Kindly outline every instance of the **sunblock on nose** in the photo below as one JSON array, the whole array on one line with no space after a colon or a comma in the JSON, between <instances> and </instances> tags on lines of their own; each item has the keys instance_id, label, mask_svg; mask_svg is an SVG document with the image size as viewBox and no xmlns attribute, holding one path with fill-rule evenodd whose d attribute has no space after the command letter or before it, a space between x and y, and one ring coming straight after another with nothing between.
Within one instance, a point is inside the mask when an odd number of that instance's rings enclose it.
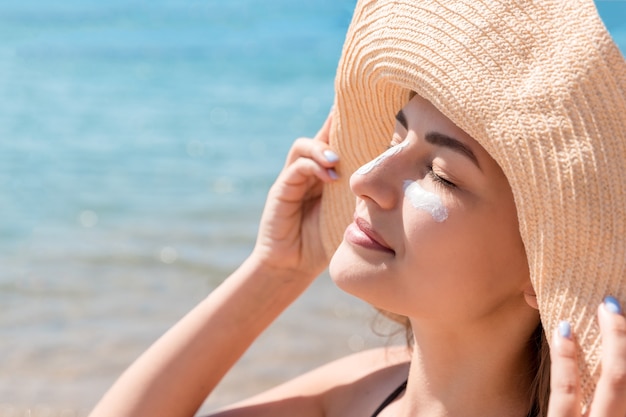
<instances>
[{"instance_id":1,"label":"sunblock on nose","mask_svg":"<svg viewBox=\"0 0 626 417\"><path fill-rule=\"evenodd\" d=\"M373 160L360 167L359 169L355 171L355 174L360 175L364 175L370 172L383 162L387 158L398 153L408 145L408 141L406 140L401 143L388 149L380 155Z\"/></svg>"},{"instance_id":2,"label":"sunblock on nose","mask_svg":"<svg viewBox=\"0 0 626 417\"><path fill-rule=\"evenodd\" d=\"M446 220L448 216L448 212L446 208L443 204L441 198L437 195L431 192L424 190L416 181L406 180L403 183L404 192L405 196L413 206L417 209L426 211L430 213L433 219L437 222L442 222Z\"/></svg>"}]
</instances>

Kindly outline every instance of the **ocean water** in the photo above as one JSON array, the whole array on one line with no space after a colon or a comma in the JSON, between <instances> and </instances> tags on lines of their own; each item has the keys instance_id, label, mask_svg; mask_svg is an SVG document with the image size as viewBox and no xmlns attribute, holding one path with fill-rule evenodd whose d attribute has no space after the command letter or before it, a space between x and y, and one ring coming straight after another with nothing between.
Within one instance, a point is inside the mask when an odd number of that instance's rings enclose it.
<instances>
[{"instance_id":1,"label":"ocean water","mask_svg":"<svg viewBox=\"0 0 626 417\"><path fill-rule=\"evenodd\" d=\"M595 0L597 10L611 36L620 49L623 56L626 56L626 0Z\"/></svg>"},{"instance_id":2,"label":"ocean water","mask_svg":"<svg viewBox=\"0 0 626 417\"><path fill-rule=\"evenodd\" d=\"M143 350L232 271L252 248L265 194L279 170L292 140L300 136L312 136L325 118L333 99L334 73L355 0L180 1L170 0L62 0L7 0L0 3L0 416L84 416L124 368ZM337 290L324 276L254 346L207 402L204 410L244 397L337 356L388 341L371 333L370 322L376 318L370 308ZM626 43L626 2L600 0L598 6L607 26L624 52Z\"/></svg>"},{"instance_id":3,"label":"ocean water","mask_svg":"<svg viewBox=\"0 0 626 417\"><path fill-rule=\"evenodd\" d=\"M22 0L0 2L0 415L85 415L116 377L143 350L232 271L252 248L265 195L280 168L290 145L297 136L312 136L325 118L333 100L333 78L354 0L265 1L83 0ZM367 346L369 309L335 289L324 277L248 355L212 399L211 406L242 397L331 358ZM283 349L289 360L279 367L271 359ZM294 341L294 326L305 336Z\"/></svg>"}]
</instances>

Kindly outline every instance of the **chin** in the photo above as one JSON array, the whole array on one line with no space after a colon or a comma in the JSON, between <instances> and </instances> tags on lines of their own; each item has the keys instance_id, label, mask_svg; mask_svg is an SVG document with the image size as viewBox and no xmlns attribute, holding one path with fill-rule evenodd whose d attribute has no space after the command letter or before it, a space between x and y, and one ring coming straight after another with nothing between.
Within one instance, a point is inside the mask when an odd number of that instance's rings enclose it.
<instances>
[{"instance_id":1,"label":"chin","mask_svg":"<svg viewBox=\"0 0 626 417\"><path fill-rule=\"evenodd\" d=\"M381 275L386 268L381 265L372 264L363 259L347 242L342 242L338 249L331 258L328 271L331 278L335 285L345 292L363 300L364 301L375 306L378 300L377 294L380 294L383 277Z\"/></svg>"},{"instance_id":2,"label":"chin","mask_svg":"<svg viewBox=\"0 0 626 417\"><path fill-rule=\"evenodd\" d=\"M345 252L343 247L345 244L342 240L342 242L332 256L330 260L328 271L331 278L335 284L342 288L340 284L341 278L346 270L348 266L343 254Z\"/></svg>"}]
</instances>

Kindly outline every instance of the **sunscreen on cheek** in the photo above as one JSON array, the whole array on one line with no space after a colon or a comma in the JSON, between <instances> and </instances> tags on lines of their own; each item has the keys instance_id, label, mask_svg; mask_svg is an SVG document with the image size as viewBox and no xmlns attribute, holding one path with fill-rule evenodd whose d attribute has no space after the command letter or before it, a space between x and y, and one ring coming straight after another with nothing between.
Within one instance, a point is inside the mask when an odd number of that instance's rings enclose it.
<instances>
[{"instance_id":1,"label":"sunscreen on cheek","mask_svg":"<svg viewBox=\"0 0 626 417\"><path fill-rule=\"evenodd\" d=\"M446 220L448 216L448 212L446 208L443 204L439 196L431 192L424 190L416 181L408 180L403 181L403 187L405 196L414 207L419 210L423 210L429 212L434 220L437 222L442 222Z\"/></svg>"},{"instance_id":2,"label":"sunscreen on cheek","mask_svg":"<svg viewBox=\"0 0 626 417\"><path fill-rule=\"evenodd\" d=\"M379 165L385 160L389 157L394 155L398 153L408 145L408 141L406 140L401 143L388 149L380 155L373 160L360 167L359 169L355 171L355 174L360 175L364 175L370 172Z\"/></svg>"}]
</instances>

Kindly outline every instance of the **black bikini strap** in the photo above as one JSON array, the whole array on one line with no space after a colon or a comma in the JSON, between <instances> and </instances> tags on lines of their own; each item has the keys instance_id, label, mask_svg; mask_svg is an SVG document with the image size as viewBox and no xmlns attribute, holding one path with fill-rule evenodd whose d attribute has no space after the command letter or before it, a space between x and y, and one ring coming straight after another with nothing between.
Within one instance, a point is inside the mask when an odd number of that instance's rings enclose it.
<instances>
[{"instance_id":1,"label":"black bikini strap","mask_svg":"<svg viewBox=\"0 0 626 417\"><path fill-rule=\"evenodd\" d=\"M378 408L371 417L377 417L380 412L392 402L405 390L407 383L407 381L405 381L391 393Z\"/></svg>"}]
</instances>

